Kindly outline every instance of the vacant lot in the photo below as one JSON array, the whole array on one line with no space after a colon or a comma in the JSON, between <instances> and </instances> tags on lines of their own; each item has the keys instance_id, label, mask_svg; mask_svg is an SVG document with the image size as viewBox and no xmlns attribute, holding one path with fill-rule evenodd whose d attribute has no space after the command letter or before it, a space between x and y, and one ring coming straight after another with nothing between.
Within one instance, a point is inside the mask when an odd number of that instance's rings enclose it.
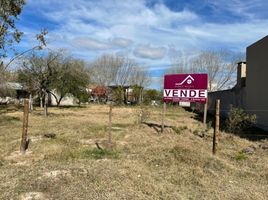
<instances>
[{"instance_id":1,"label":"vacant lot","mask_svg":"<svg viewBox=\"0 0 268 200\"><path fill-rule=\"evenodd\" d=\"M108 130L108 115L109 107L105 105L92 105L82 108L50 108L48 118L43 117L40 108L30 114L29 123L29 136L31 142L25 156L18 153L22 128L22 110L14 108L1 108L0 119L0 199L155 199L259 199L268 199L268 148L267 141L251 142L226 133L222 134L218 146L218 153L215 157L211 154L212 138L212 129L205 131L201 123L195 119L194 114L175 107L168 107L166 123L175 127L166 129L165 133L159 133L157 128L138 124L140 107L114 107L113 115L112 140L117 144L112 151L104 148ZM147 121L161 124L161 108L146 108L151 113ZM241 151L249 146L255 151L247 153ZM96 140L104 149L98 150L95 144ZM55 138L44 137L45 134L56 134Z\"/></svg>"}]
</instances>

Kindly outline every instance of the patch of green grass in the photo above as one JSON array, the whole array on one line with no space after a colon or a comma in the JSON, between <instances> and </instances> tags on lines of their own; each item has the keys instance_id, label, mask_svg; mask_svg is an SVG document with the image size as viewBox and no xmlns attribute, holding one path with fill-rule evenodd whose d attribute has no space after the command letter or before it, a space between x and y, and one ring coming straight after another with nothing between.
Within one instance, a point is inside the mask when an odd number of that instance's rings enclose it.
<instances>
[{"instance_id":1,"label":"patch of green grass","mask_svg":"<svg viewBox=\"0 0 268 200\"><path fill-rule=\"evenodd\" d=\"M178 134L182 134L183 132L184 131L188 129L188 127L186 126L183 126L179 127L172 127L173 131Z\"/></svg>"},{"instance_id":2,"label":"patch of green grass","mask_svg":"<svg viewBox=\"0 0 268 200\"><path fill-rule=\"evenodd\" d=\"M238 156L237 154L235 158L237 161L246 160L248 158L245 153L241 152L239 152Z\"/></svg>"}]
</instances>

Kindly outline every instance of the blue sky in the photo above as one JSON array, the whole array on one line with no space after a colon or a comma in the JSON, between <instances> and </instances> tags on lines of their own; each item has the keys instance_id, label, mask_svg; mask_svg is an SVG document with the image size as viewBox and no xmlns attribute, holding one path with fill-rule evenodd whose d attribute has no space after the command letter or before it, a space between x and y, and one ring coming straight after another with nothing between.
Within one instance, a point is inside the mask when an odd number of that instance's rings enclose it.
<instances>
[{"instance_id":1,"label":"blue sky","mask_svg":"<svg viewBox=\"0 0 268 200\"><path fill-rule=\"evenodd\" d=\"M159 87L159 80L163 73L172 63L171 55L182 54L180 53L193 55L202 50L211 49L215 50L220 49L226 49L235 52L244 52L247 46L260 39L268 34L268 0L74 0L28 0L17 24L20 29L25 33L24 38L20 44L20 48L25 49L31 47L34 43L34 35L39 32L41 28L45 28L49 31L48 40L48 46L52 49L65 48L75 57L91 61L102 54L107 53L123 54L138 61L143 67L149 70L153 78L152 87Z\"/></svg>"}]
</instances>

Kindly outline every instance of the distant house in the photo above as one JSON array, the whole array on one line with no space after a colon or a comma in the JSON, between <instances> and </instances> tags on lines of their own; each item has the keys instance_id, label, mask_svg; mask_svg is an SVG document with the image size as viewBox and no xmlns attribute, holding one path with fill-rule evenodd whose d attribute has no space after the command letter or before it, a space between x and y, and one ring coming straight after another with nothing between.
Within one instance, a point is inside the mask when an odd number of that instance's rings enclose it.
<instances>
[{"instance_id":1,"label":"distant house","mask_svg":"<svg viewBox=\"0 0 268 200\"><path fill-rule=\"evenodd\" d=\"M108 86L93 86L89 89L91 90L92 101L97 102L103 102L112 101L116 101L116 96L117 90L122 90L122 98L125 104L130 104L137 103L142 96L137 97L135 94L134 88L138 88L142 90L143 89L142 87L132 86L122 86L114 85L110 85Z\"/></svg>"},{"instance_id":2,"label":"distant house","mask_svg":"<svg viewBox=\"0 0 268 200\"><path fill-rule=\"evenodd\" d=\"M91 94L91 101L96 102L107 102L107 101L109 97L109 88L108 88L104 86L91 86L90 90Z\"/></svg>"},{"instance_id":3,"label":"distant house","mask_svg":"<svg viewBox=\"0 0 268 200\"><path fill-rule=\"evenodd\" d=\"M0 87L1 93L0 100L0 104L18 103L19 103L19 101L25 98L29 98L29 94L26 89L26 88L23 87L22 84L15 82L6 82L8 83L1 84Z\"/></svg>"},{"instance_id":4,"label":"distant house","mask_svg":"<svg viewBox=\"0 0 268 200\"><path fill-rule=\"evenodd\" d=\"M266 130L268 130L268 90L266 87L268 84L268 36L267 36L247 47L246 60L248 62L242 62L238 63L237 72L237 81L236 86L229 90L219 91L209 93L208 111L213 113L215 108L215 100L220 98L221 102L221 113L223 116L227 116L230 109L230 105L244 109L247 113L252 114L256 114L257 118L257 126Z\"/></svg>"}]
</instances>

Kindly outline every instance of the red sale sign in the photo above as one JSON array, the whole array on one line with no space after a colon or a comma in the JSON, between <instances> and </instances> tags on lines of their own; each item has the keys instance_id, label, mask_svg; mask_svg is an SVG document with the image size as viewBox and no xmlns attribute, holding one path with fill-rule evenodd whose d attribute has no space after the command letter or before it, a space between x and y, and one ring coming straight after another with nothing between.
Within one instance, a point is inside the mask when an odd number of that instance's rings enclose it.
<instances>
[{"instance_id":1,"label":"red sale sign","mask_svg":"<svg viewBox=\"0 0 268 200\"><path fill-rule=\"evenodd\" d=\"M193 102L206 103L207 99L208 74L171 74L169 75L165 75L164 78L164 91L163 98L164 102Z\"/></svg>"}]
</instances>

